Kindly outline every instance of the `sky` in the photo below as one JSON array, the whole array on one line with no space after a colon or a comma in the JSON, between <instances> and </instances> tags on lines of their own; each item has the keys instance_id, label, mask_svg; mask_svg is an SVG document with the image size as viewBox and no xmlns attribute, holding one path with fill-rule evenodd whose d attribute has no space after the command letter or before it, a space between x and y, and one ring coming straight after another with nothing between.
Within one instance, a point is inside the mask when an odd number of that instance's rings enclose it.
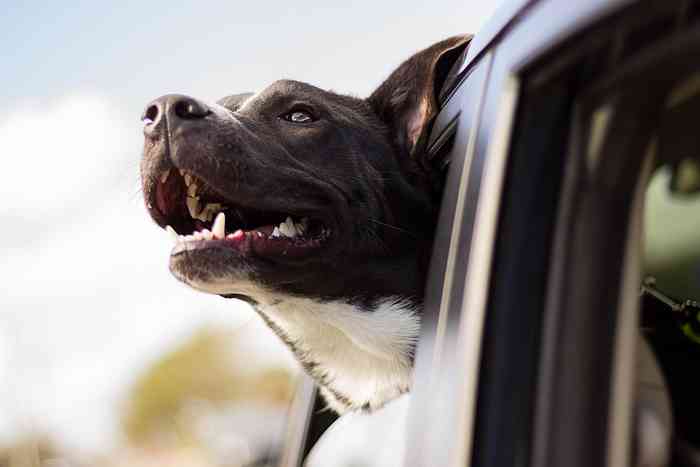
<instances>
[{"instance_id":1,"label":"sky","mask_svg":"<svg viewBox=\"0 0 700 467\"><path fill-rule=\"evenodd\" d=\"M128 384L161 353L173 347L203 325L247 327L251 347L260 353L263 364L291 364L290 356L243 303L197 293L178 283L168 272L167 260L171 245L168 235L149 220L141 199L138 172L142 143L140 115L149 100L176 91L210 102L227 94L260 90L276 79L289 78L360 97L366 96L409 54L451 35L476 32L499 3L486 1L422 1L188 2L164 1L134 2L17 2L5 1L0 19L0 154L3 178L0 188L0 334L0 441L31 431L47 431L69 446L89 451L108 448L118 441L116 414Z\"/></svg>"}]
</instances>

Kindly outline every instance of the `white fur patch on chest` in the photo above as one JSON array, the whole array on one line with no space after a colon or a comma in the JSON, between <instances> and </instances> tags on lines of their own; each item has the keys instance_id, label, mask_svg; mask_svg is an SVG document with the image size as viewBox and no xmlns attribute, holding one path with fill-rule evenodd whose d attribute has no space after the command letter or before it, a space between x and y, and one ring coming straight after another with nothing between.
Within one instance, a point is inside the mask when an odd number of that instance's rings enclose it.
<instances>
[{"instance_id":1,"label":"white fur patch on chest","mask_svg":"<svg viewBox=\"0 0 700 467\"><path fill-rule=\"evenodd\" d=\"M325 302L266 291L249 282L245 284L238 282L235 288L237 293L245 293L258 301L257 311L292 350L297 358L311 375L320 384L322 392L333 409L340 413L361 409L374 410L409 390L412 370L412 354L419 332L419 318L412 303L397 297L386 297L371 311L340 301ZM195 288L210 293L231 293L230 284L189 284Z\"/></svg>"},{"instance_id":2,"label":"white fur patch on chest","mask_svg":"<svg viewBox=\"0 0 700 467\"><path fill-rule=\"evenodd\" d=\"M408 302L394 299L383 300L375 310L367 311L343 302L318 302L310 299L290 298L275 305L259 307L259 312L281 330L296 349L297 356L322 386L324 394L331 404L333 409L339 412L364 408L372 410L380 407L386 402L409 390L412 364L412 353L419 331L419 318Z\"/></svg>"}]
</instances>

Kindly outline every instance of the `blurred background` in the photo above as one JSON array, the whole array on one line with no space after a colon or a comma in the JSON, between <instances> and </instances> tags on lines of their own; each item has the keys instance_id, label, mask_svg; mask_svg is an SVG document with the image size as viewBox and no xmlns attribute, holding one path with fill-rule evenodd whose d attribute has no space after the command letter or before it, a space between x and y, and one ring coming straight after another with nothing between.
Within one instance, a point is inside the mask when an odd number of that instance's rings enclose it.
<instances>
[{"instance_id":1,"label":"blurred background","mask_svg":"<svg viewBox=\"0 0 700 467\"><path fill-rule=\"evenodd\" d=\"M244 303L194 292L171 278L166 264L172 241L147 216L140 193L138 166L142 144L140 115L147 102L163 94L177 92L212 101L227 94L259 90L276 79L291 78L360 97L368 95L395 66L412 53L450 35L476 31L496 7L498 2L469 1L335 2L185 2L167 1L103 3L82 1L18 2L4 1L0 18L0 103L0 150L3 178L0 189L0 466L239 466L254 459L275 458L298 368L290 355Z\"/></svg>"}]
</instances>

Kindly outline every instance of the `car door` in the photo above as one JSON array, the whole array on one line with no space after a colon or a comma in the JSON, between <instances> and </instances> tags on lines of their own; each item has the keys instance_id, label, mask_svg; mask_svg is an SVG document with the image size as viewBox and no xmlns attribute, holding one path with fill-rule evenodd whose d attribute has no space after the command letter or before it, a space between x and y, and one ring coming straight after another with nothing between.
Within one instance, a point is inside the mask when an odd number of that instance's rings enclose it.
<instances>
[{"instance_id":1,"label":"car door","mask_svg":"<svg viewBox=\"0 0 700 467\"><path fill-rule=\"evenodd\" d=\"M431 267L408 419L407 436L403 457L405 466L626 466L638 458L635 435L636 361L639 356L639 290L642 274L641 243L645 186L659 154L653 149L665 100L676 84L698 70L700 1L684 0L663 2L545 0L537 2L514 1L506 4L490 24L476 36L456 74L454 84L442 94L443 106L432 133L436 161L447 168L446 185ZM315 433L327 423L317 416L305 417L303 433ZM303 453L315 436L297 442L297 452ZM314 400L306 393L306 413Z\"/></svg>"},{"instance_id":2,"label":"car door","mask_svg":"<svg viewBox=\"0 0 700 467\"><path fill-rule=\"evenodd\" d=\"M478 34L467 60L490 57L491 65L476 139L472 173L480 172L474 211L464 210L471 229L468 251L458 256L468 265L450 279L457 291L453 314L454 345L443 343L444 361L427 357L441 333L426 326L418 348L416 381L406 465L417 466L586 466L597 465L626 466L639 459L635 404L640 390L635 366L642 353L639 341L639 295L643 266L641 255L642 213L646 183L655 162L675 157L652 150L666 116L669 96L698 70L698 2L554 1L530 2L513 16L499 22L493 34ZM445 292L426 309L429 314L443 313ZM434 384L426 375L439 374Z\"/></svg>"}]
</instances>

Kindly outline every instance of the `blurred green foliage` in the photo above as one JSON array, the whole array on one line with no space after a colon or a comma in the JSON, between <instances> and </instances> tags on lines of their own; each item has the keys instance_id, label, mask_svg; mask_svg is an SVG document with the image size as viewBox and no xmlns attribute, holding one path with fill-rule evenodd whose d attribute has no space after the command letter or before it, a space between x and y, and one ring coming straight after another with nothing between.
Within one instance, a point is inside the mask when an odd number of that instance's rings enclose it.
<instances>
[{"instance_id":1,"label":"blurred green foliage","mask_svg":"<svg viewBox=\"0 0 700 467\"><path fill-rule=\"evenodd\" d=\"M164 434L176 434L181 442L187 443L192 437L191 430L181 416L184 409L194 401L205 401L223 406L233 402L260 402L273 405L288 404L292 394L293 387L292 374L285 368L275 368L256 371L254 360L236 347L236 332L225 332L209 329L202 329L180 347L165 355L143 374L136 382L130 392L122 421L123 430L129 441L138 444L146 443Z\"/></svg>"}]
</instances>

